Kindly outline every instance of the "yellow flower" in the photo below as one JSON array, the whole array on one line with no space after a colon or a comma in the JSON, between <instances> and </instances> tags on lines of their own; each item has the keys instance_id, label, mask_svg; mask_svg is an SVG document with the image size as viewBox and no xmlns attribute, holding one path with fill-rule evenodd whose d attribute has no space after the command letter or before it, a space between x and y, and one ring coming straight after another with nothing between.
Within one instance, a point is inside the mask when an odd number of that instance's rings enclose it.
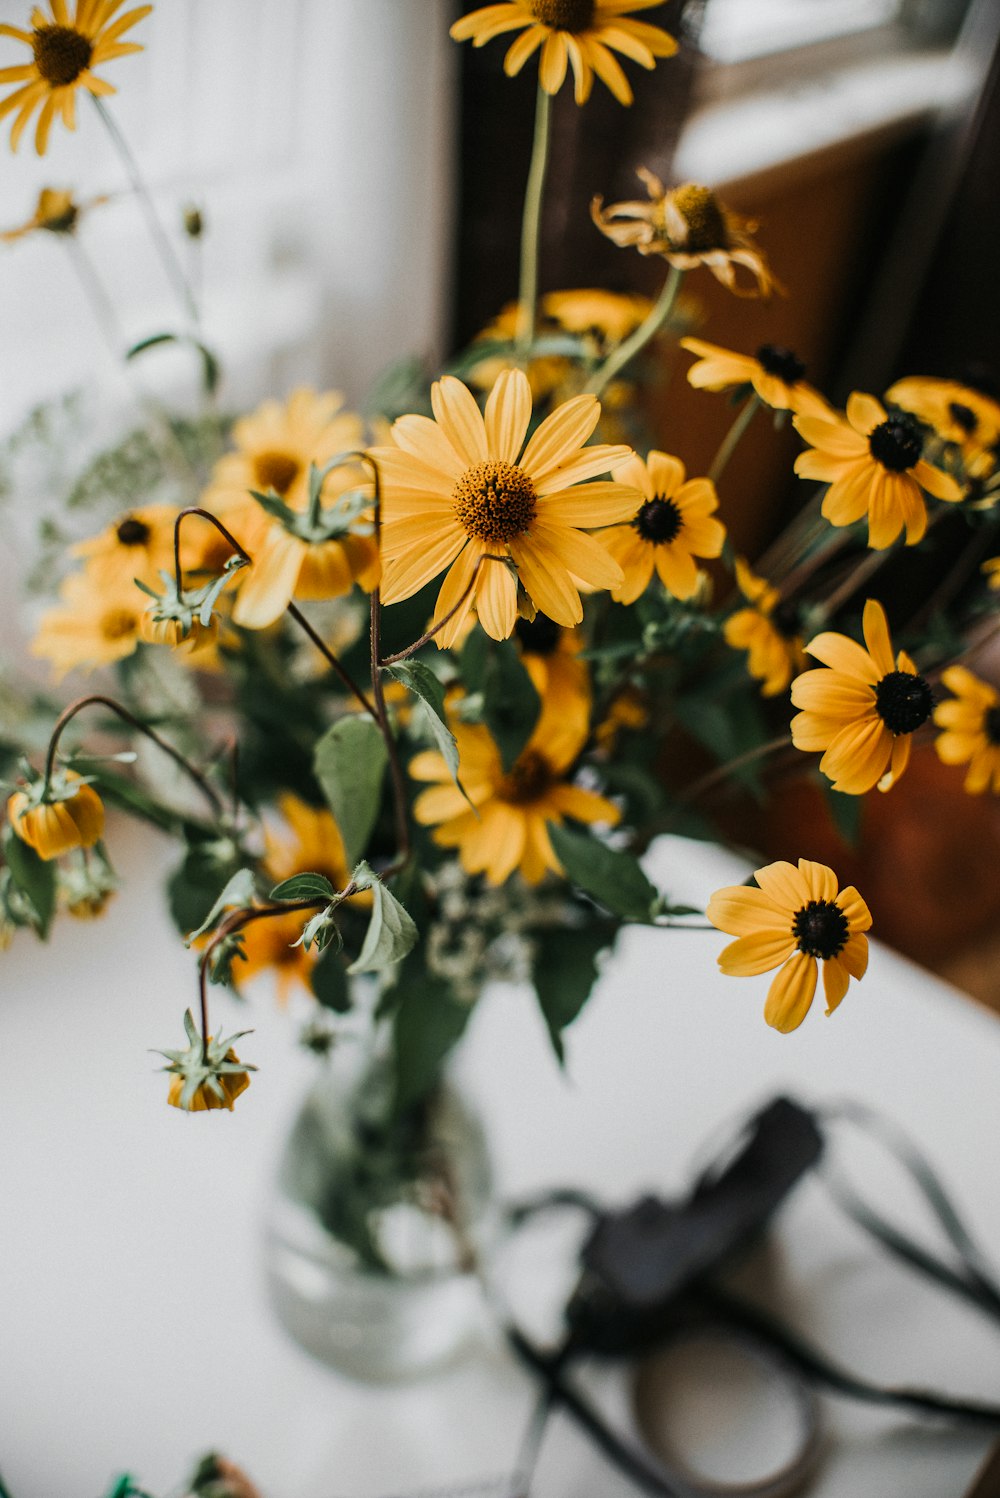
<instances>
[{"instance_id":1,"label":"yellow flower","mask_svg":"<svg viewBox=\"0 0 1000 1498\"><path fill-rule=\"evenodd\" d=\"M504 772L499 751L485 726L450 722L459 746L459 774L475 812L455 785L442 756L435 751L423 751L410 762L410 775L416 780L434 783L415 798L414 817L422 825L434 827L433 840L443 847L457 848L462 866L468 874L483 874L490 885L502 885L517 868L527 884L539 884L546 872L561 873L545 824L560 823L568 816L582 822L617 823L621 814L614 804L593 792L567 782L566 776L586 741L587 729L561 717L557 707L547 700L530 740L508 773Z\"/></svg>"},{"instance_id":2,"label":"yellow flower","mask_svg":"<svg viewBox=\"0 0 1000 1498\"><path fill-rule=\"evenodd\" d=\"M750 385L763 403L776 410L788 410L830 419L832 414L826 400L802 379L806 367L792 351L784 347L767 344L759 347L755 357L738 353L696 338L687 337L680 340L680 346L698 356L698 361L688 369L688 382L695 388L717 391L745 385Z\"/></svg>"},{"instance_id":3,"label":"yellow flower","mask_svg":"<svg viewBox=\"0 0 1000 1498\"><path fill-rule=\"evenodd\" d=\"M134 603L107 593L85 573L68 576L59 591L63 606L47 611L41 618L38 631L31 646L32 653L51 662L56 681L76 667L91 669L118 661L133 653L140 639L139 630L143 610L142 595L133 587Z\"/></svg>"},{"instance_id":4,"label":"yellow flower","mask_svg":"<svg viewBox=\"0 0 1000 1498\"><path fill-rule=\"evenodd\" d=\"M711 897L705 914L718 929L739 938L722 951L717 962L724 973L735 976L755 976L781 967L770 987L764 1011L766 1023L786 1034L800 1026L813 1001L818 977L817 962L823 963L823 982L828 1016L837 1008L846 993L850 978L862 979L868 966L868 943L864 933L872 926L869 909L853 885L838 893L838 880L832 869L800 858L797 867L780 860L755 872L758 888L739 886L719 890Z\"/></svg>"},{"instance_id":5,"label":"yellow flower","mask_svg":"<svg viewBox=\"0 0 1000 1498\"><path fill-rule=\"evenodd\" d=\"M591 336L604 353L628 337L647 317L653 305L649 298L635 293L620 293L598 288L583 288L548 292L541 299L542 313L567 332Z\"/></svg>"},{"instance_id":6,"label":"yellow flower","mask_svg":"<svg viewBox=\"0 0 1000 1498\"><path fill-rule=\"evenodd\" d=\"M98 535L72 547L73 555L84 558L88 580L106 595L115 594L124 596L130 603L136 599L135 579L157 590L162 586L161 571L173 571L174 553L173 548L174 524L178 510L166 505L152 505L130 511Z\"/></svg>"},{"instance_id":7,"label":"yellow flower","mask_svg":"<svg viewBox=\"0 0 1000 1498\"><path fill-rule=\"evenodd\" d=\"M121 41L122 36L152 11L152 5L143 5L114 19L125 0L78 0L71 16L68 0L49 0L50 17L37 4L31 12L31 31L4 24L0 25L0 36L8 36L27 45L32 51L32 62L0 69L0 84L14 83L20 85L0 103L0 119L16 111L10 136L11 150L17 150L22 134L36 109L40 110L34 142L38 155L45 154L52 122L58 113L69 130L76 129L76 91L82 89L97 97L116 93L115 87L91 71L99 65L142 50L141 44Z\"/></svg>"},{"instance_id":8,"label":"yellow flower","mask_svg":"<svg viewBox=\"0 0 1000 1498\"><path fill-rule=\"evenodd\" d=\"M478 48L497 36L516 30L521 32L506 54L503 67L508 76L515 76L538 48L542 47L539 77L542 88L549 94L557 93L565 80L568 64L573 66L576 103L585 103L590 94L595 73L623 105L632 104L632 89L613 52L619 52L648 69L655 68L655 59L674 55L678 43L664 30L633 18L628 12L653 8L663 0L510 0L506 3L491 4L467 14L451 26L450 36L457 41L472 40Z\"/></svg>"},{"instance_id":9,"label":"yellow flower","mask_svg":"<svg viewBox=\"0 0 1000 1498\"><path fill-rule=\"evenodd\" d=\"M709 188L689 183L667 191L660 179L643 167L637 171L649 194L649 202L625 201L605 208L599 195L592 200L591 213L596 226L619 247L634 247L643 255L660 255L679 270L688 270L704 264L727 289L741 296L766 296L781 288L752 237L757 224L726 209ZM753 285L741 288L736 278L736 266L744 267L753 278Z\"/></svg>"},{"instance_id":10,"label":"yellow flower","mask_svg":"<svg viewBox=\"0 0 1000 1498\"><path fill-rule=\"evenodd\" d=\"M515 635L521 651L521 659L541 700L554 716L572 726L585 737L589 727L592 695L587 664L580 657L582 642L576 632L562 628L544 614L537 613L533 620L518 618L515 628Z\"/></svg>"},{"instance_id":11,"label":"yellow flower","mask_svg":"<svg viewBox=\"0 0 1000 1498\"><path fill-rule=\"evenodd\" d=\"M694 558L714 558L721 554L725 538L724 526L712 516L719 503L713 483L705 477L685 481L685 468L679 459L654 449L644 461L636 455L614 469L615 478L639 491L641 501L627 525L617 526L602 533L601 539L624 572L624 582L612 591L613 599L631 605L647 588L655 569L667 590L677 599L689 599L697 590L700 574Z\"/></svg>"},{"instance_id":12,"label":"yellow flower","mask_svg":"<svg viewBox=\"0 0 1000 1498\"><path fill-rule=\"evenodd\" d=\"M234 623L247 628L264 628L277 621L293 597L322 600L349 592L356 580L369 587L377 581L378 561L373 538L366 534L346 534L330 540L307 540L310 464L321 470L335 455L362 447L363 425L358 415L340 410L343 398L337 393L320 394L301 387L283 403L271 399L233 426L236 451L220 459L202 501L230 530L252 558L252 565L234 580L239 590L233 613ZM340 465L323 481L320 527L347 491L371 490L356 468ZM202 554L191 557L190 566L217 572L233 552L220 533L201 536ZM253 500L250 491L275 494L294 514L302 516L303 534L295 534Z\"/></svg>"},{"instance_id":13,"label":"yellow flower","mask_svg":"<svg viewBox=\"0 0 1000 1498\"><path fill-rule=\"evenodd\" d=\"M925 377L908 377L897 382L885 393L888 402L913 414L919 421L932 428L942 441L958 445L966 462L977 460L1000 440L1000 403L974 389L955 381Z\"/></svg>"},{"instance_id":14,"label":"yellow flower","mask_svg":"<svg viewBox=\"0 0 1000 1498\"><path fill-rule=\"evenodd\" d=\"M213 1079L220 1091L214 1090L207 1081L198 1086L186 1105L182 1100L186 1079L184 1075L174 1075L169 1086L167 1101L169 1105L191 1112L217 1110L233 1111L234 1102L250 1085L249 1072L240 1070L216 1074ZM231 1048L224 1053L224 1064L239 1065L239 1058Z\"/></svg>"},{"instance_id":15,"label":"yellow flower","mask_svg":"<svg viewBox=\"0 0 1000 1498\"><path fill-rule=\"evenodd\" d=\"M992 590L1000 589L1000 557L995 557L985 561L982 565L981 571L986 575L988 581L988 585Z\"/></svg>"},{"instance_id":16,"label":"yellow flower","mask_svg":"<svg viewBox=\"0 0 1000 1498\"><path fill-rule=\"evenodd\" d=\"M831 484L823 500L822 515L835 526L847 526L868 515L869 547L880 550L892 545L905 525L906 545L920 542L927 528L927 512L922 490L950 503L962 499L963 490L953 477L922 460L923 441L917 424L906 414L889 415L874 397L855 391L847 402L846 420L832 413L825 418L802 414L793 418L795 427L812 448L798 456L793 467L800 476Z\"/></svg>"},{"instance_id":17,"label":"yellow flower","mask_svg":"<svg viewBox=\"0 0 1000 1498\"><path fill-rule=\"evenodd\" d=\"M152 605L141 614L139 622L139 634L146 643L164 645L192 655L217 645L219 634L219 617L213 614L210 624L206 628L196 616L187 628L181 619L170 617L156 618L156 606Z\"/></svg>"},{"instance_id":18,"label":"yellow flower","mask_svg":"<svg viewBox=\"0 0 1000 1498\"><path fill-rule=\"evenodd\" d=\"M731 648L748 651L747 668L751 676L761 683L761 694L766 697L778 695L786 689L794 673L806 666L802 639L797 630L797 619L781 604L779 590L753 573L745 561L739 558L735 562L736 583L751 607L740 609L728 617L723 624L723 636Z\"/></svg>"},{"instance_id":19,"label":"yellow flower","mask_svg":"<svg viewBox=\"0 0 1000 1498\"><path fill-rule=\"evenodd\" d=\"M943 671L942 682L954 696L937 705L934 711L934 722L944 730L936 739L935 747L942 762L950 765L969 764L963 788L971 794L980 794L989 789L1000 795L1000 692L963 666L955 665Z\"/></svg>"},{"instance_id":20,"label":"yellow flower","mask_svg":"<svg viewBox=\"0 0 1000 1498\"><path fill-rule=\"evenodd\" d=\"M12 830L44 860L57 858L76 848L90 848L101 839L104 828L104 807L99 796L90 784L80 782L80 777L71 771L64 771L53 777L49 791L51 799L41 802L41 782L26 790L16 790L7 802L7 814Z\"/></svg>"},{"instance_id":21,"label":"yellow flower","mask_svg":"<svg viewBox=\"0 0 1000 1498\"><path fill-rule=\"evenodd\" d=\"M34 215L24 223L12 229L0 233L0 241L10 243L37 231L44 231L58 235L70 235L74 233L81 216L91 208L107 201L104 197L91 200L85 204L77 204L70 191L45 188L40 191Z\"/></svg>"},{"instance_id":22,"label":"yellow flower","mask_svg":"<svg viewBox=\"0 0 1000 1498\"><path fill-rule=\"evenodd\" d=\"M392 425L395 446L371 450L380 467L384 501L382 598L389 604L410 597L446 568L450 569L437 597L435 623L456 607L475 577L475 585L435 641L443 649L455 640L474 602L482 627L496 640L510 637L516 620L518 580L535 607L568 628L581 620L580 582L594 588L616 587L622 572L603 546L582 531L615 522L634 514L636 493L619 482L585 483L631 455L627 446L585 445L601 417L597 398L585 394L568 400L543 420L521 453L532 413L529 382L522 371L505 371L496 382L482 414L467 386L447 375L431 388L435 421L419 415L404 415Z\"/></svg>"},{"instance_id":23,"label":"yellow flower","mask_svg":"<svg viewBox=\"0 0 1000 1498\"><path fill-rule=\"evenodd\" d=\"M805 649L831 669L809 670L795 679L790 693L794 705L802 710L791 720L792 742L805 752L824 751L819 768L833 783L833 789L850 794L862 794L876 785L885 792L901 777L909 760L912 734L930 719L934 703L931 688L904 651L894 658L885 612L877 600L866 601L862 623L867 650L848 637L831 631L816 636Z\"/></svg>"}]
</instances>

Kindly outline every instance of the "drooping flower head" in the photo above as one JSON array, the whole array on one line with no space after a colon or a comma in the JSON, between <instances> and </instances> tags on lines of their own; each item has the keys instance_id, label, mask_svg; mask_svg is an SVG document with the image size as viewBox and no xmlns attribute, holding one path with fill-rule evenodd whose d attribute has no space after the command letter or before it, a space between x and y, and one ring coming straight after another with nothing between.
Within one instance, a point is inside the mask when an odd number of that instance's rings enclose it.
<instances>
[{"instance_id":1,"label":"drooping flower head","mask_svg":"<svg viewBox=\"0 0 1000 1498\"><path fill-rule=\"evenodd\" d=\"M232 1044L252 1032L244 1031L216 1040L210 1036L204 1046L189 1010L183 1019L189 1044L185 1049L159 1052L169 1061L164 1070L172 1075L167 1101L169 1105L189 1112L222 1110L233 1111L234 1102L250 1085L249 1073L256 1070L255 1066L239 1061Z\"/></svg>"},{"instance_id":2,"label":"drooping flower head","mask_svg":"<svg viewBox=\"0 0 1000 1498\"><path fill-rule=\"evenodd\" d=\"M34 214L24 223L12 229L0 232L0 242L10 243L39 231L59 236L74 235L82 214L108 200L102 196L83 204L77 202L70 191L43 187L39 194Z\"/></svg>"},{"instance_id":3,"label":"drooping flower head","mask_svg":"<svg viewBox=\"0 0 1000 1498\"><path fill-rule=\"evenodd\" d=\"M806 650L829 668L806 671L792 682L791 700L801 711L791 720L792 742L805 752L823 751L819 769L833 782L833 790L860 795L876 786L886 792L903 774L910 757L912 735L930 719L934 705L933 690L907 654L901 651L894 657L885 611L877 600L867 600L862 618L866 649L845 635L825 631L807 644Z\"/></svg>"},{"instance_id":4,"label":"drooping flower head","mask_svg":"<svg viewBox=\"0 0 1000 1498\"><path fill-rule=\"evenodd\" d=\"M865 934L872 924L869 909L853 885L839 891L836 874L824 865L799 858L797 867L781 860L754 872L757 888L738 886L718 890L710 899L705 914L718 929L739 938L724 949L717 960L723 973L735 976L754 976L780 968L770 987L764 1011L766 1023L787 1034L801 1024L813 1002L821 962L828 1016L837 1008L846 993L850 978L861 979L867 969L868 946Z\"/></svg>"},{"instance_id":5,"label":"drooping flower head","mask_svg":"<svg viewBox=\"0 0 1000 1498\"><path fill-rule=\"evenodd\" d=\"M743 296L766 296L781 288L752 237L757 224L728 210L709 188L690 182L668 191L657 176L643 167L637 171L649 194L648 202L629 200L604 208L601 196L592 200L591 213L596 226L619 247L634 247L640 254L661 256L678 269L689 270L704 264L728 290ZM741 286L737 280L737 266L747 270L753 279L749 286Z\"/></svg>"},{"instance_id":6,"label":"drooping flower head","mask_svg":"<svg viewBox=\"0 0 1000 1498\"><path fill-rule=\"evenodd\" d=\"M677 41L666 32L628 13L657 7L663 0L508 0L472 11L453 24L449 34L457 41L471 40L478 48L500 35L514 31L521 32L507 52L503 67L508 76L515 76L540 47L540 86L550 95L559 92L571 64L574 75L576 103L583 104L589 98L595 73L623 105L632 104L633 96L628 79L613 53L617 51L647 69L654 69L656 59L672 56L677 50Z\"/></svg>"},{"instance_id":7,"label":"drooping flower head","mask_svg":"<svg viewBox=\"0 0 1000 1498\"><path fill-rule=\"evenodd\" d=\"M382 597L387 604L410 597L447 567L433 618L438 622L467 597L435 639L443 649L455 641L474 602L483 629L495 639L507 639L515 629L519 583L535 608L570 628L582 619L579 582L598 589L618 586L622 572L603 546L584 531L629 518L636 508L636 491L619 482L586 483L629 457L629 447L605 445L584 446L600 419L600 404L590 395L574 396L546 417L525 445L532 407L529 383L522 371L504 371L489 395L484 416L466 385L446 375L431 388L434 420L418 415L404 415L392 425L393 446L372 449L383 482Z\"/></svg>"},{"instance_id":8,"label":"drooping flower head","mask_svg":"<svg viewBox=\"0 0 1000 1498\"><path fill-rule=\"evenodd\" d=\"M786 689L794 674L806 665L797 613L781 602L779 590L753 572L743 558L737 558L735 565L736 583L750 607L738 609L726 619L723 625L723 636L732 649L748 651L747 668L751 676L761 683L761 696L776 696Z\"/></svg>"},{"instance_id":9,"label":"drooping flower head","mask_svg":"<svg viewBox=\"0 0 1000 1498\"><path fill-rule=\"evenodd\" d=\"M742 386L750 386L762 402L775 410L791 410L797 413L827 417L832 413L825 399L804 380L805 366L793 351L784 347L768 344L760 346L753 358L695 338L687 337L680 340L680 346L699 357L687 372L688 382L695 388L719 391Z\"/></svg>"},{"instance_id":10,"label":"drooping flower head","mask_svg":"<svg viewBox=\"0 0 1000 1498\"><path fill-rule=\"evenodd\" d=\"M586 741L587 728L560 713L558 702L544 701L542 713L530 740L509 771L504 771L500 752L484 725L463 723L454 717L450 725L459 746L459 775L469 800L456 787L443 757L435 751L423 751L409 763L413 779L433 783L414 802L414 817L421 825L434 827L433 838L439 845L457 849L463 869L470 874L482 873L490 884L502 885L516 869L528 884L538 884L548 872L561 873L547 830L547 822L561 823L567 816L579 821L616 823L621 816L617 806L596 793L571 783L566 777Z\"/></svg>"},{"instance_id":11,"label":"drooping flower head","mask_svg":"<svg viewBox=\"0 0 1000 1498\"><path fill-rule=\"evenodd\" d=\"M1000 795L1000 694L995 687L961 665L953 665L942 673L942 683L954 695L934 708L934 723L942 729L935 742L936 751L943 763L953 765L968 764L964 787L969 794L981 794L990 789L994 795Z\"/></svg>"},{"instance_id":12,"label":"drooping flower head","mask_svg":"<svg viewBox=\"0 0 1000 1498\"><path fill-rule=\"evenodd\" d=\"M81 89L99 98L116 92L115 87L92 70L99 65L142 50L142 45L120 39L153 10L148 3L115 18L125 0L78 0L71 15L68 0L49 0L49 15L37 4L31 12L30 31L7 24L0 25L0 36L8 36L30 47L32 58L29 63L0 68L0 84L19 84L0 104L0 119L14 114L10 142L15 152L34 111L39 111L35 140L37 154L45 154L53 121L58 113L67 129L76 129L76 91Z\"/></svg>"},{"instance_id":13,"label":"drooping flower head","mask_svg":"<svg viewBox=\"0 0 1000 1498\"><path fill-rule=\"evenodd\" d=\"M793 468L800 476L830 483L822 505L822 515L834 526L847 526L867 515L870 547L879 551L891 545L905 527L907 545L920 542L927 528L927 509L922 490L950 503L962 499L963 489L953 477L923 460L923 439L918 424L905 413L888 414L880 402L870 395L854 392L847 401L846 420L832 413L824 417L797 414L793 424L811 448L797 457Z\"/></svg>"},{"instance_id":14,"label":"drooping flower head","mask_svg":"<svg viewBox=\"0 0 1000 1498\"><path fill-rule=\"evenodd\" d=\"M908 412L933 430L942 441L957 446L967 464L977 462L994 448L1000 437L1000 403L980 391L956 381L927 377L908 377L896 382L886 393L886 401Z\"/></svg>"},{"instance_id":15,"label":"drooping flower head","mask_svg":"<svg viewBox=\"0 0 1000 1498\"><path fill-rule=\"evenodd\" d=\"M14 833L46 861L57 858L75 849L92 847L102 838L104 827L104 806L97 792L74 771L57 769L51 777L46 791L42 777L13 793L7 803L8 820Z\"/></svg>"},{"instance_id":16,"label":"drooping flower head","mask_svg":"<svg viewBox=\"0 0 1000 1498\"><path fill-rule=\"evenodd\" d=\"M603 531L601 539L622 568L625 581L611 592L616 601L631 605L647 588L655 570L669 593L679 599L689 599L697 590L700 574L695 559L719 557L725 541L725 528L713 514L719 506L714 484L707 478L686 479L684 465L678 458L653 449L645 461L636 455L614 469L614 477L639 491L641 498L629 523Z\"/></svg>"}]
</instances>

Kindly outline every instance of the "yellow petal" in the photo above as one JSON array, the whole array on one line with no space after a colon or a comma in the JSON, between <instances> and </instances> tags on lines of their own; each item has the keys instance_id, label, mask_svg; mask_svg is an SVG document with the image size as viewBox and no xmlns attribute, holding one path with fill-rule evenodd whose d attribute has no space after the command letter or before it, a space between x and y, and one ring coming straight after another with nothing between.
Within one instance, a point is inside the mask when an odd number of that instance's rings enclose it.
<instances>
[{"instance_id":1,"label":"yellow petal","mask_svg":"<svg viewBox=\"0 0 1000 1498\"><path fill-rule=\"evenodd\" d=\"M729 976L757 976L774 968L788 959L795 950L796 940L788 930L784 932L762 932L742 937L725 948L717 959L721 971Z\"/></svg>"},{"instance_id":2,"label":"yellow petal","mask_svg":"<svg viewBox=\"0 0 1000 1498\"><path fill-rule=\"evenodd\" d=\"M772 982L765 1005L764 1016L768 1024L784 1033L791 1032L802 1023L813 1001L817 980L817 966L815 958L797 950L788 960Z\"/></svg>"},{"instance_id":3,"label":"yellow petal","mask_svg":"<svg viewBox=\"0 0 1000 1498\"><path fill-rule=\"evenodd\" d=\"M486 460L489 456L484 421L474 396L462 382L451 376L446 375L432 385L431 397L434 416L454 449L467 466L473 466Z\"/></svg>"},{"instance_id":4,"label":"yellow petal","mask_svg":"<svg viewBox=\"0 0 1000 1498\"><path fill-rule=\"evenodd\" d=\"M823 962L823 981L827 1015L831 1015L843 999L849 986L850 974L839 958L835 957Z\"/></svg>"},{"instance_id":5,"label":"yellow petal","mask_svg":"<svg viewBox=\"0 0 1000 1498\"><path fill-rule=\"evenodd\" d=\"M531 418L532 402L529 380L521 370L503 370L499 376L487 401L485 412L485 424L488 448L493 456L512 464L516 463Z\"/></svg>"}]
</instances>

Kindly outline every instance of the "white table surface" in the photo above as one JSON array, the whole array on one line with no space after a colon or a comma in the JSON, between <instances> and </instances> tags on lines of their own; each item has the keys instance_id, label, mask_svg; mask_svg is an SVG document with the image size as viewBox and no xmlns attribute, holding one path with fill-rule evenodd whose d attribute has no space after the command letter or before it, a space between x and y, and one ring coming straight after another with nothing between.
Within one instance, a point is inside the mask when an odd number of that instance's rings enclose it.
<instances>
[{"instance_id":1,"label":"white table surface","mask_svg":"<svg viewBox=\"0 0 1000 1498\"><path fill-rule=\"evenodd\" d=\"M313 1067L292 1042L296 1026L273 1005L266 982L255 990L249 1012L224 996L214 1000L227 1029L256 1026L242 1053L262 1068L234 1113L189 1117L165 1106L165 1080L147 1048L180 1044L180 1013L194 999L193 962L170 930L157 884L172 849L119 824L109 836L127 885L102 922L60 924L48 949L22 938L0 961L0 1470L14 1498L96 1498L113 1473L128 1469L155 1492L168 1490L200 1450L218 1448L243 1464L270 1498L367 1498L495 1476L509 1470L535 1391L501 1345L485 1342L457 1366L411 1387L357 1386L309 1359L273 1320L262 1291L260 1218L277 1149ZM725 979L714 968L721 935L627 931L587 1010L568 1035L568 1077L560 1076L528 993L492 991L471 1024L460 1067L489 1124L502 1188L514 1192L575 1181L619 1202L642 1189L681 1190L693 1152L723 1121L781 1089L810 1101L850 1095L877 1106L916 1136L942 1169L974 1230L1000 1254L1000 1023L891 952L874 947L869 975L828 1021L818 1005L798 1034L783 1038L762 1023L766 979ZM805 1184L780 1216L782 1303L813 1339L869 1376L1000 1399L1000 1335L880 1256L832 1211L817 1186ZM811 1491L818 1498L959 1498L986 1452L985 1436L824 1399L826 1454ZM564 1421L555 1421L542 1453L533 1498L635 1498L632 1491ZM651 871L674 896L696 903L746 870L716 850L672 840L657 846ZM880 1201L918 1220L909 1194L865 1156Z\"/></svg>"}]
</instances>

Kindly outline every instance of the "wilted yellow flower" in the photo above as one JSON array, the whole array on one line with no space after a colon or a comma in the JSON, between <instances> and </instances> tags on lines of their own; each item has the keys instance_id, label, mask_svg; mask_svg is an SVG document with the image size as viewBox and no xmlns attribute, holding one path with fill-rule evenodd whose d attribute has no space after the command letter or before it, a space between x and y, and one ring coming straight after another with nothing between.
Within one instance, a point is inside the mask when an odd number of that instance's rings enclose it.
<instances>
[{"instance_id":1,"label":"wilted yellow flower","mask_svg":"<svg viewBox=\"0 0 1000 1498\"><path fill-rule=\"evenodd\" d=\"M40 192L34 214L24 223L12 229L0 233L0 242L12 242L38 231L42 231L57 235L72 235L83 213L107 200L103 197L91 200L85 204L77 204L70 191L45 188Z\"/></svg>"},{"instance_id":2,"label":"wilted yellow flower","mask_svg":"<svg viewBox=\"0 0 1000 1498\"><path fill-rule=\"evenodd\" d=\"M196 616L187 628L181 619L169 617L158 618L155 606L144 611L140 617L139 634L146 643L165 645L192 654L212 647L217 643L219 634L219 617L213 614L210 624L204 627Z\"/></svg>"},{"instance_id":3,"label":"wilted yellow flower","mask_svg":"<svg viewBox=\"0 0 1000 1498\"><path fill-rule=\"evenodd\" d=\"M167 1100L169 1105L191 1112L224 1109L232 1112L235 1100L250 1086L250 1077L247 1071L235 1071L219 1075L217 1082L221 1095L206 1082L197 1087L186 1104L181 1100L185 1085L185 1078L178 1075L173 1077L169 1087ZM232 1064L239 1064L239 1059L230 1048L225 1054L225 1061Z\"/></svg>"},{"instance_id":4,"label":"wilted yellow flower","mask_svg":"<svg viewBox=\"0 0 1000 1498\"><path fill-rule=\"evenodd\" d=\"M14 791L7 803L8 820L14 833L45 860L57 858L77 848L90 848L101 839L104 828L104 806L97 792L74 772L66 770L53 775L49 788L49 799L41 801L42 787L40 781L27 789Z\"/></svg>"},{"instance_id":5,"label":"wilted yellow flower","mask_svg":"<svg viewBox=\"0 0 1000 1498\"><path fill-rule=\"evenodd\" d=\"M795 672L803 669L806 663L796 614L781 603L779 590L753 572L743 559L737 558L735 565L736 583L750 607L738 609L723 623L723 636L731 648L748 651L747 668L751 676L761 682L761 696L776 696L786 689Z\"/></svg>"}]
</instances>

